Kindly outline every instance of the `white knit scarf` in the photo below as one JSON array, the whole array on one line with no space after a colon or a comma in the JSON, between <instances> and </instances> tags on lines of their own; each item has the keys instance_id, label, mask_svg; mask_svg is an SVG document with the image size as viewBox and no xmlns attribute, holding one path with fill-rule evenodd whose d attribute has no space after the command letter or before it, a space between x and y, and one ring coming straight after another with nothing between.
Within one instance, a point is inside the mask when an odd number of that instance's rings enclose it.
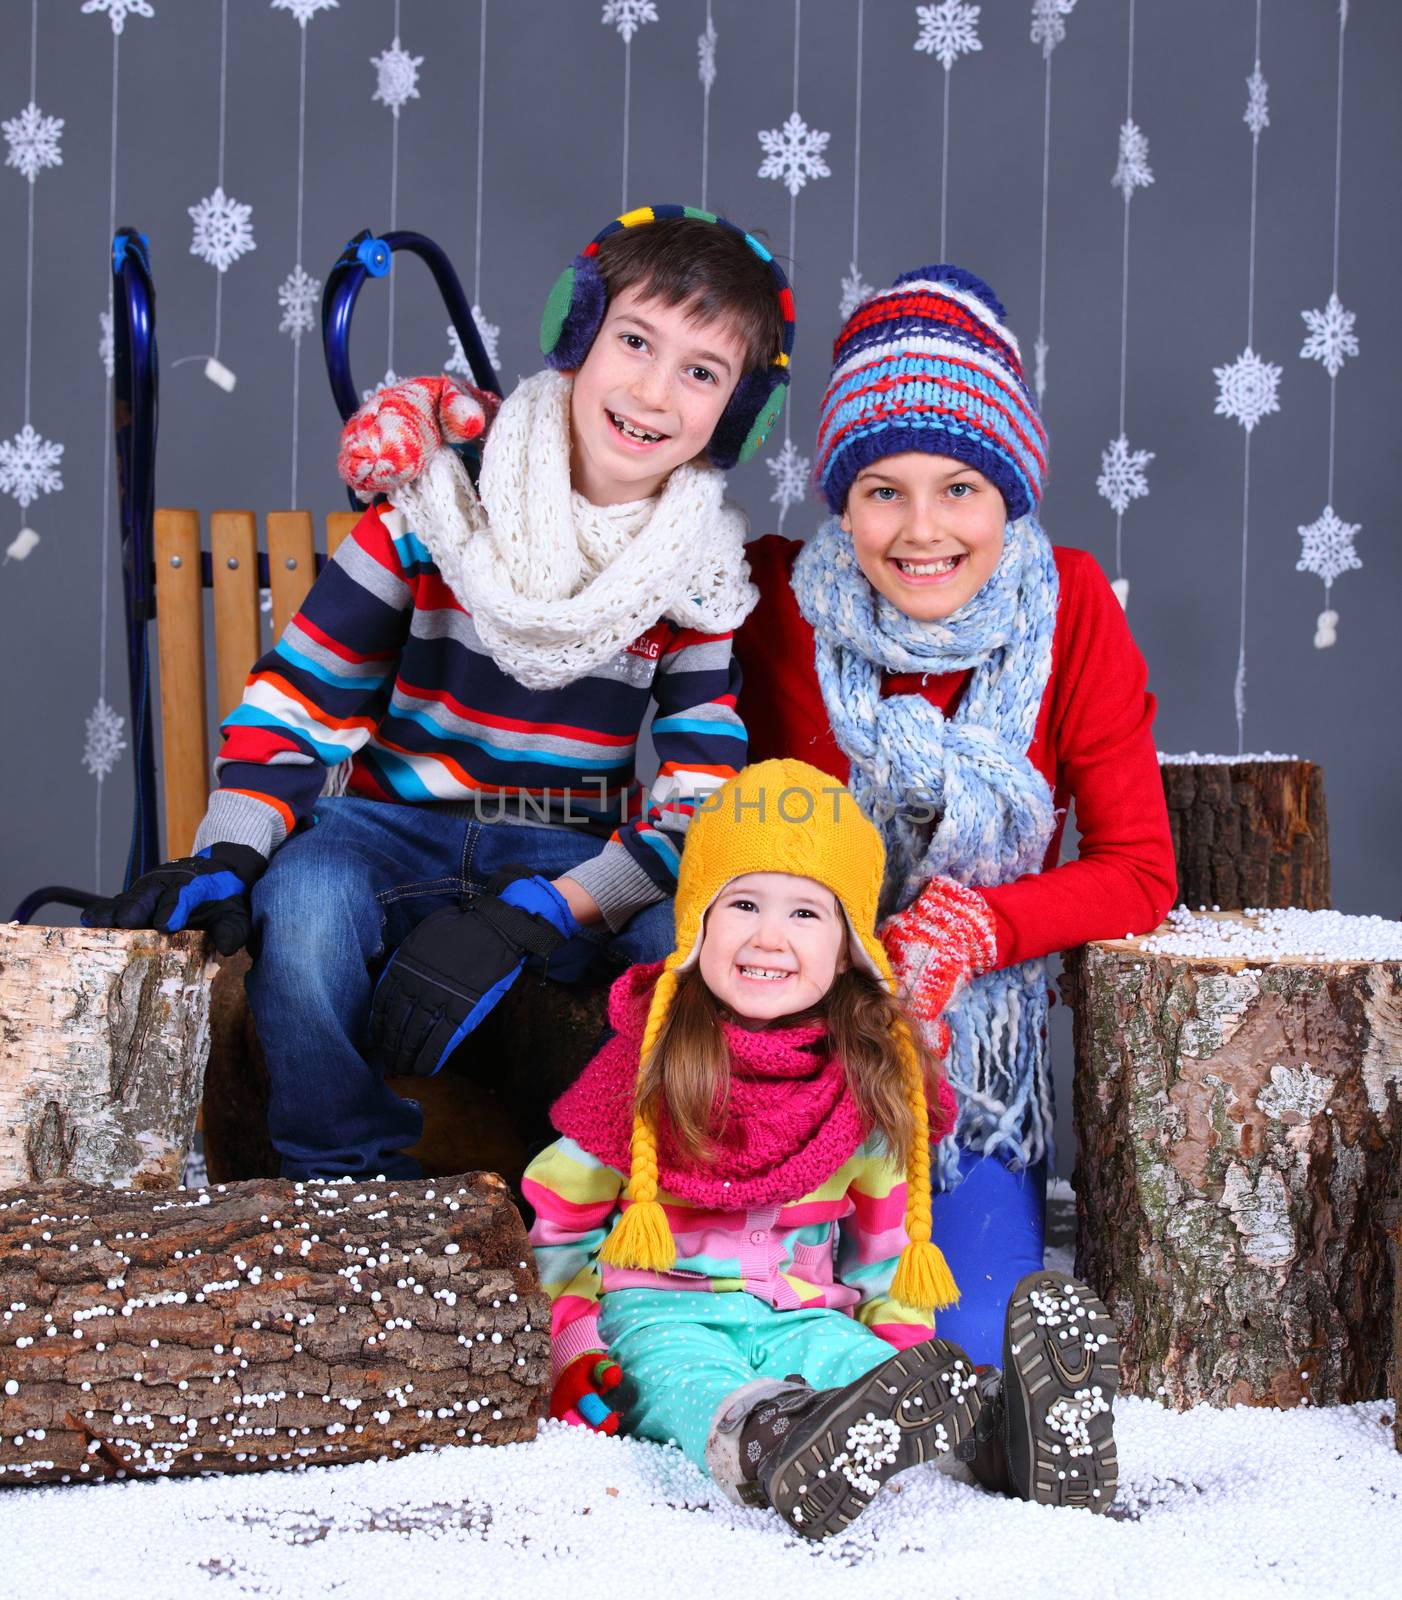
<instances>
[{"instance_id":1,"label":"white knit scarf","mask_svg":"<svg viewBox=\"0 0 1402 1600\"><path fill-rule=\"evenodd\" d=\"M452 449L437 449L420 476L391 497L473 621L478 635L500 668L531 689L552 689L574 681L611 659L662 618L705 633L725 633L737 627L758 601L744 554L746 518L723 499L724 479L718 468L693 462L674 468L658 497L621 505L595 506L570 487L570 377L546 370L522 382L502 406L489 434L477 491Z\"/></svg>"}]
</instances>

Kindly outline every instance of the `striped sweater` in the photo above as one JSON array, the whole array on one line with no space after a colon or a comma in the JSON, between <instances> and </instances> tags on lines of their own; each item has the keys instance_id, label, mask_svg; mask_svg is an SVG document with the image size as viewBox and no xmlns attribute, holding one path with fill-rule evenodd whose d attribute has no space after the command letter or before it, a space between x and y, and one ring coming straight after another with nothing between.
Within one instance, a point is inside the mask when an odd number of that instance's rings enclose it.
<instances>
[{"instance_id":1,"label":"striped sweater","mask_svg":"<svg viewBox=\"0 0 1402 1600\"><path fill-rule=\"evenodd\" d=\"M749 1293L780 1310L823 1306L849 1313L900 1350L932 1336L931 1320L890 1299L889 1290L906 1237L904 1170L891 1159L878 1135L871 1137L820 1187L787 1203L742 1210L706 1210L660 1190L677 1248L676 1267L663 1273L612 1268L596 1258L620 1205L627 1175L595 1158L568 1136L557 1140L532 1160L523 1178L523 1194L537 1214L530 1234L543 1287L551 1301L552 1368L555 1376L579 1354L603 1348L597 1324L600 1295L622 1288Z\"/></svg>"},{"instance_id":2,"label":"striped sweater","mask_svg":"<svg viewBox=\"0 0 1402 1600\"><path fill-rule=\"evenodd\" d=\"M246 843L269 855L312 812L332 770L347 764L328 787L390 803L460 803L482 818L580 827L600 839L600 851L569 874L591 894L615 931L637 910L673 893L679 855L695 802L745 765L746 734L735 708L740 679L729 634L704 635L661 620L599 669L555 690L528 690L497 667L421 542L388 507L367 511L318 578L279 641L252 669L241 702L222 724L224 742L215 770L218 786L196 838L197 850L217 841ZM658 777L646 799L634 772L639 736L651 702Z\"/></svg>"}]
</instances>

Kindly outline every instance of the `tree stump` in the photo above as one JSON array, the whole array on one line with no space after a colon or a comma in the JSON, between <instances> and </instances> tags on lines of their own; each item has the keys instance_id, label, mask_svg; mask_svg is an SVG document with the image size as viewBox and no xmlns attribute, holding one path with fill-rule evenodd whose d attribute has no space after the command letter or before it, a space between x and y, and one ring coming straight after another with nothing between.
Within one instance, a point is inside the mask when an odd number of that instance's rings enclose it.
<instances>
[{"instance_id":1,"label":"tree stump","mask_svg":"<svg viewBox=\"0 0 1402 1600\"><path fill-rule=\"evenodd\" d=\"M1330 856L1322 769L1312 762L1285 758L1240 760L1160 757L1160 764L1178 873L1179 900L1190 908L1238 909L1292 907L1311 910L1330 908Z\"/></svg>"},{"instance_id":2,"label":"tree stump","mask_svg":"<svg viewBox=\"0 0 1402 1600\"><path fill-rule=\"evenodd\" d=\"M269 1181L156 1196L64 1183L0 1195L0 1387L0 1484L245 1470L358 1460L445 1444L498 1443L534 1437L549 1385L549 1312L521 1221L500 1178L474 1172L439 1182L300 1184Z\"/></svg>"},{"instance_id":3,"label":"tree stump","mask_svg":"<svg viewBox=\"0 0 1402 1600\"><path fill-rule=\"evenodd\" d=\"M1074 1007L1079 1272L1097 1288L1117 1319L1126 1387L1183 1408L1196 1403L1333 1404L1382 1395L1394 1336L1387 1217L1402 1170L1402 961L1328 963L1292 956L1265 966L1149 953L1145 938L1094 943L1068 955L1069 998Z\"/></svg>"},{"instance_id":4,"label":"tree stump","mask_svg":"<svg viewBox=\"0 0 1402 1600\"><path fill-rule=\"evenodd\" d=\"M208 1051L209 982L212 971L203 935L11 925L0 926L0 1187L64 1179L141 1188L175 1187L193 1136Z\"/></svg>"}]
</instances>

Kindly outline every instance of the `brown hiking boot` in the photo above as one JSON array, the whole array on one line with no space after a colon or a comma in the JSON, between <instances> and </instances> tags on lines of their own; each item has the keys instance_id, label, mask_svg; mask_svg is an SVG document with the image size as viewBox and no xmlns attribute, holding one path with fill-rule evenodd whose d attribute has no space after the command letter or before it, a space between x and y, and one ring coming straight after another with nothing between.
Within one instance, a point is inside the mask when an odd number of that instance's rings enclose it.
<instances>
[{"instance_id":1,"label":"brown hiking boot","mask_svg":"<svg viewBox=\"0 0 1402 1600\"><path fill-rule=\"evenodd\" d=\"M971 1466L984 1485L1037 1503L1105 1510L1114 1498L1118 1473L1112 1407L1119 1383L1119 1350L1112 1319L1090 1287L1060 1272L1048 1268L1022 1278L1009 1301L1004 1336L1004 1370L999 1392L985 1391L987 1448L980 1447ZM998 1462L997 1435L1001 1433L1003 1463Z\"/></svg>"},{"instance_id":2,"label":"brown hiking boot","mask_svg":"<svg viewBox=\"0 0 1402 1600\"><path fill-rule=\"evenodd\" d=\"M957 1346L936 1337L897 1354L842 1389L815 1392L758 1466L758 1480L768 1500L791 1527L817 1541L840 1531L859 1514L891 1476L909 1467L958 1449L972 1434L980 1405L976 1376L968 1356Z\"/></svg>"}]
</instances>

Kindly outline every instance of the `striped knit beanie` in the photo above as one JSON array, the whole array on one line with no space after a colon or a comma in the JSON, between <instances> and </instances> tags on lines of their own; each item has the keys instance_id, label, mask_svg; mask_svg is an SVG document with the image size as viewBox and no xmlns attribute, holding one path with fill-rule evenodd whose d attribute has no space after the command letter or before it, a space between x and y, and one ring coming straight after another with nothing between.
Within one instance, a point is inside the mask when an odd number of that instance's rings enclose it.
<instances>
[{"instance_id":1,"label":"striped knit beanie","mask_svg":"<svg viewBox=\"0 0 1402 1600\"><path fill-rule=\"evenodd\" d=\"M994 292L974 274L953 265L934 265L905 274L858 305L835 340L832 374L821 405L815 478L834 514L842 514L851 483L863 468L886 456L918 450L957 458L987 476L1002 491L1011 521L1026 515L1040 498L1047 471L1047 437L1024 377L1018 343L1003 323L1004 309Z\"/></svg>"},{"instance_id":2,"label":"striped knit beanie","mask_svg":"<svg viewBox=\"0 0 1402 1600\"><path fill-rule=\"evenodd\" d=\"M889 959L874 927L886 856L879 832L858 808L849 791L820 770L797 759L773 759L746 767L698 805L681 859L675 901L677 946L665 962L654 989L640 1049L640 1070L654 1050L673 1004L680 976L698 962L706 912L730 880L750 873L781 872L814 879L834 892L848 923L850 955L892 995L898 992ZM930 1126L924 1077L909 1026L902 1019L891 1042L901 1066L915 1133L907 1159L906 1242L891 1287L892 1297L914 1310L931 1312L958 1302L958 1289L940 1248L931 1241ZM599 1253L605 1264L626 1269L668 1271L675 1265L676 1247L659 1193L657 1133L641 1112L635 1110L627 1204Z\"/></svg>"}]
</instances>

